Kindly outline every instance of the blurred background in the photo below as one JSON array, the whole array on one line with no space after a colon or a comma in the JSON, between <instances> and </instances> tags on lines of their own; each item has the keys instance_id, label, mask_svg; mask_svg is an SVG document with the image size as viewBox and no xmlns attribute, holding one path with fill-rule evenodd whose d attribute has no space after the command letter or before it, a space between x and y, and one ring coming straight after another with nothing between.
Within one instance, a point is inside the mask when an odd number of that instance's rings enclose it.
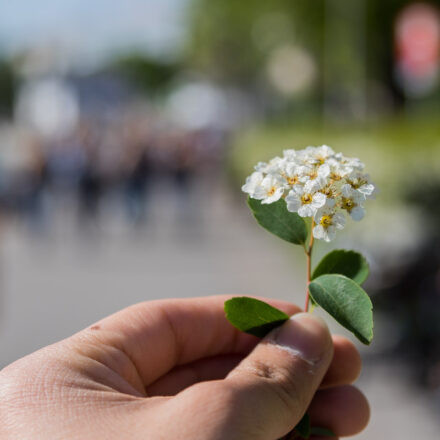
<instances>
[{"instance_id":1,"label":"blurred background","mask_svg":"<svg viewBox=\"0 0 440 440\"><path fill-rule=\"evenodd\" d=\"M142 300L227 293L252 294L286 299L303 304L305 280L304 255L259 228L249 213L240 187L256 162L281 154L283 149L327 144L347 155L361 157L381 191L377 200L367 204L367 217L359 224L350 225L331 246L358 249L367 256L373 271L366 285L375 306L375 341L363 354L365 367L359 384L372 402L371 426L356 439L438 439L440 394L440 1L366 0L282 0L242 2L231 0L70 0L13 1L0 5L0 366L69 335L123 307ZM315 262L330 247L322 245L317 248Z\"/></svg>"}]
</instances>

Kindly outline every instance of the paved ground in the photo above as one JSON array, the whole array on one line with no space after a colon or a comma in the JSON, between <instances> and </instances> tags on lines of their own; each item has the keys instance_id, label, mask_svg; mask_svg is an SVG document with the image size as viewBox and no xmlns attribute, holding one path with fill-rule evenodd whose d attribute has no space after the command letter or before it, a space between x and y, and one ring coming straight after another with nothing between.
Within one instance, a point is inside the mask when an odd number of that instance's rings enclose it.
<instances>
[{"instance_id":1,"label":"paved ground","mask_svg":"<svg viewBox=\"0 0 440 440\"><path fill-rule=\"evenodd\" d=\"M20 224L7 225L3 230L1 256L1 282L0 367L42 346L70 335L104 316L132 303L152 298L195 296L222 293L238 293L263 295L289 299L302 304L304 279L299 256L291 248L259 230L243 205L232 199L228 192L218 186L212 186L196 194L201 206L194 205L185 214L187 227L175 218L183 215L171 194L163 187L153 197L154 212L146 229L134 230L125 226L121 218L116 215L107 218L98 234L92 234L83 227L81 233L72 223L70 212L62 210L50 233L44 238L34 237ZM355 438L362 440L437 438L440 427L434 416L428 396L410 386L402 368L385 362L368 362L359 384L371 400L373 410L371 424L367 432ZM191 222L191 214L198 220ZM376 331L377 340L381 337Z\"/></svg>"}]
</instances>

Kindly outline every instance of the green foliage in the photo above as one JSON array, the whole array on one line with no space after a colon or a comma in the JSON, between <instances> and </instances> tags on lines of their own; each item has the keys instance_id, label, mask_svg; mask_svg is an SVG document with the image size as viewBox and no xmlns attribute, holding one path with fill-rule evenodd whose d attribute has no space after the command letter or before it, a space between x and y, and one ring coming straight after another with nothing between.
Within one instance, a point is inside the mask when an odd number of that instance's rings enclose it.
<instances>
[{"instance_id":1,"label":"green foliage","mask_svg":"<svg viewBox=\"0 0 440 440\"><path fill-rule=\"evenodd\" d=\"M0 59L0 115L11 116L12 114L15 91L16 80L17 80L13 67L12 62L5 60Z\"/></svg>"},{"instance_id":2,"label":"green foliage","mask_svg":"<svg viewBox=\"0 0 440 440\"><path fill-rule=\"evenodd\" d=\"M308 413L305 413L303 417L295 427L294 429L296 433L302 437L302 438L307 439L310 437L311 433L311 422L310 417Z\"/></svg>"},{"instance_id":3,"label":"green foliage","mask_svg":"<svg viewBox=\"0 0 440 440\"><path fill-rule=\"evenodd\" d=\"M307 227L303 219L296 213L289 212L285 201L281 199L271 204L263 204L258 200L248 197L248 204L259 224L270 232L291 243L304 245L307 239Z\"/></svg>"},{"instance_id":4,"label":"green foliage","mask_svg":"<svg viewBox=\"0 0 440 440\"><path fill-rule=\"evenodd\" d=\"M308 439L312 436L329 437L334 437L336 436L330 429L318 427L311 427L311 420L309 414L305 413L303 417L300 421L295 427L294 430L295 434L303 439Z\"/></svg>"},{"instance_id":5,"label":"green foliage","mask_svg":"<svg viewBox=\"0 0 440 440\"><path fill-rule=\"evenodd\" d=\"M309 287L311 295L316 303L330 314L333 318L350 331L362 342L367 345L371 343L373 336L373 323L372 304L370 299L366 293L357 283L343 275L335 274L329 274L325 275L321 275L310 283Z\"/></svg>"},{"instance_id":6,"label":"green foliage","mask_svg":"<svg viewBox=\"0 0 440 440\"><path fill-rule=\"evenodd\" d=\"M293 42L310 48L315 53L319 53L322 43L322 36L325 0L316 0L312 3L308 0L273 0L269 2L262 0L247 2L232 0L192 0L188 15L189 39L187 49L187 61L206 75L223 82L244 85L248 89L261 83L261 74L269 53L276 47ZM322 59L318 55L317 60Z\"/></svg>"},{"instance_id":7,"label":"green foliage","mask_svg":"<svg viewBox=\"0 0 440 440\"><path fill-rule=\"evenodd\" d=\"M273 329L280 325L290 318L288 315L264 302L250 297L235 297L225 302L224 306L226 317L233 326L242 331L258 337L263 337Z\"/></svg>"},{"instance_id":8,"label":"green foliage","mask_svg":"<svg viewBox=\"0 0 440 440\"><path fill-rule=\"evenodd\" d=\"M312 280L320 276L326 274L339 274L344 275L354 281L358 284L362 284L367 279L369 272L369 267L367 261L361 254L354 251L340 250L334 250L326 255L321 261L315 269L312 276Z\"/></svg>"},{"instance_id":9,"label":"green foliage","mask_svg":"<svg viewBox=\"0 0 440 440\"><path fill-rule=\"evenodd\" d=\"M142 54L133 53L120 58L114 61L109 67L112 70L122 74L135 83L150 94L165 90L178 72L180 67L175 64L166 63L147 57Z\"/></svg>"},{"instance_id":10,"label":"green foliage","mask_svg":"<svg viewBox=\"0 0 440 440\"><path fill-rule=\"evenodd\" d=\"M340 0L327 1L321 0L270 0L255 0L251 2L231 0L191 0L187 17L189 33L186 55L191 66L214 78L231 83L240 83L257 88L261 80L261 73L268 56L275 47L293 43L309 50L317 63L319 77L315 85L318 99L329 94L341 97L341 90L350 93L363 85L362 75L367 72L368 78L387 86L390 93L394 90L389 72L393 57L393 35L396 16L409 0L369 0L363 3ZM325 94L321 88L326 85ZM365 42L369 50L365 52Z\"/></svg>"}]
</instances>

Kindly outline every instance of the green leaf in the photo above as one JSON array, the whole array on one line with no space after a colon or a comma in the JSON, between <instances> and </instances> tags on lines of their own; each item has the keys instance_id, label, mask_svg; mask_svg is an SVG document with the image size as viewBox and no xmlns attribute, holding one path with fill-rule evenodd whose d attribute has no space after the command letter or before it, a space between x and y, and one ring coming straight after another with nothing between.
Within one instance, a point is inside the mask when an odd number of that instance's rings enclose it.
<instances>
[{"instance_id":1,"label":"green leaf","mask_svg":"<svg viewBox=\"0 0 440 440\"><path fill-rule=\"evenodd\" d=\"M325 310L343 326L352 332L359 340L365 344L370 344L373 337L373 323L372 304L370 299L366 293L357 283L343 275L335 274L330 274L326 275L321 275L310 283L309 287L311 295L317 304Z\"/></svg>"},{"instance_id":2,"label":"green leaf","mask_svg":"<svg viewBox=\"0 0 440 440\"><path fill-rule=\"evenodd\" d=\"M310 417L308 413L305 413L303 417L295 427L294 429L296 433L297 433L304 439L309 439L309 438L311 434L311 422Z\"/></svg>"},{"instance_id":3,"label":"green leaf","mask_svg":"<svg viewBox=\"0 0 440 440\"><path fill-rule=\"evenodd\" d=\"M335 250L325 255L313 272L312 280L324 274L339 274L344 275L359 284L361 284L367 279L369 272L369 267L365 258L359 252L344 250Z\"/></svg>"},{"instance_id":4,"label":"green leaf","mask_svg":"<svg viewBox=\"0 0 440 440\"><path fill-rule=\"evenodd\" d=\"M226 317L233 326L244 332L249 333L258 337L263 337L273 329L282 324L290 317L280 310L262 301L248 297L236 297L226 301L224 306Z\"/></svg>"},{"instance_id":5,"label":"green leaf","mask_svg":"<svg viewBox=\"0 0 440 440\"><path fill-rule=\"evenodd\" d=\"M336 434L332 431L330 429L318 427L311 427L311 435L318 436L323 436L336 437Z\"/></svg>"},{"instance_id":6,"label":"green leaf","mask_svg":"<svg viewBox=\"0 0 440 440\"><path fill-rule=\"evenodd\" d=\"M285 200L281 199L276 202L269 204L263 204L258 200L248 197L248 204L259 224L270 232L287 241L294 244L304 244L307 239L307 227L305 221L296 213L288 212Z\"/></svg>"}]
</instances>

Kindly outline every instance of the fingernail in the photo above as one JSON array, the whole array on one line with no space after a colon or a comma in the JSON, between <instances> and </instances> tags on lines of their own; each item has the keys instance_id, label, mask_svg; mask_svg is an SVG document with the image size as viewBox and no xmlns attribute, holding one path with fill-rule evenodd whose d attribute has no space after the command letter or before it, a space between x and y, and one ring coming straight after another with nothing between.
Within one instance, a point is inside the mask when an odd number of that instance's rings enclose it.
<instances>
[{"instance_id":1,"label":"fingernail","mask_svg":"<svg viewBox=\"0 0 440 440\"><path fill-rule=\"evenodd\" d=\"M325 322L322 318L313 315L309 313L300 313L293 316L280 327L277 332L274 332L273 338L273 342L282 348L286 349L311 364L315 364L321 360L331 352L332 345L329 330Z\"/></svg>"}]
</instances>

